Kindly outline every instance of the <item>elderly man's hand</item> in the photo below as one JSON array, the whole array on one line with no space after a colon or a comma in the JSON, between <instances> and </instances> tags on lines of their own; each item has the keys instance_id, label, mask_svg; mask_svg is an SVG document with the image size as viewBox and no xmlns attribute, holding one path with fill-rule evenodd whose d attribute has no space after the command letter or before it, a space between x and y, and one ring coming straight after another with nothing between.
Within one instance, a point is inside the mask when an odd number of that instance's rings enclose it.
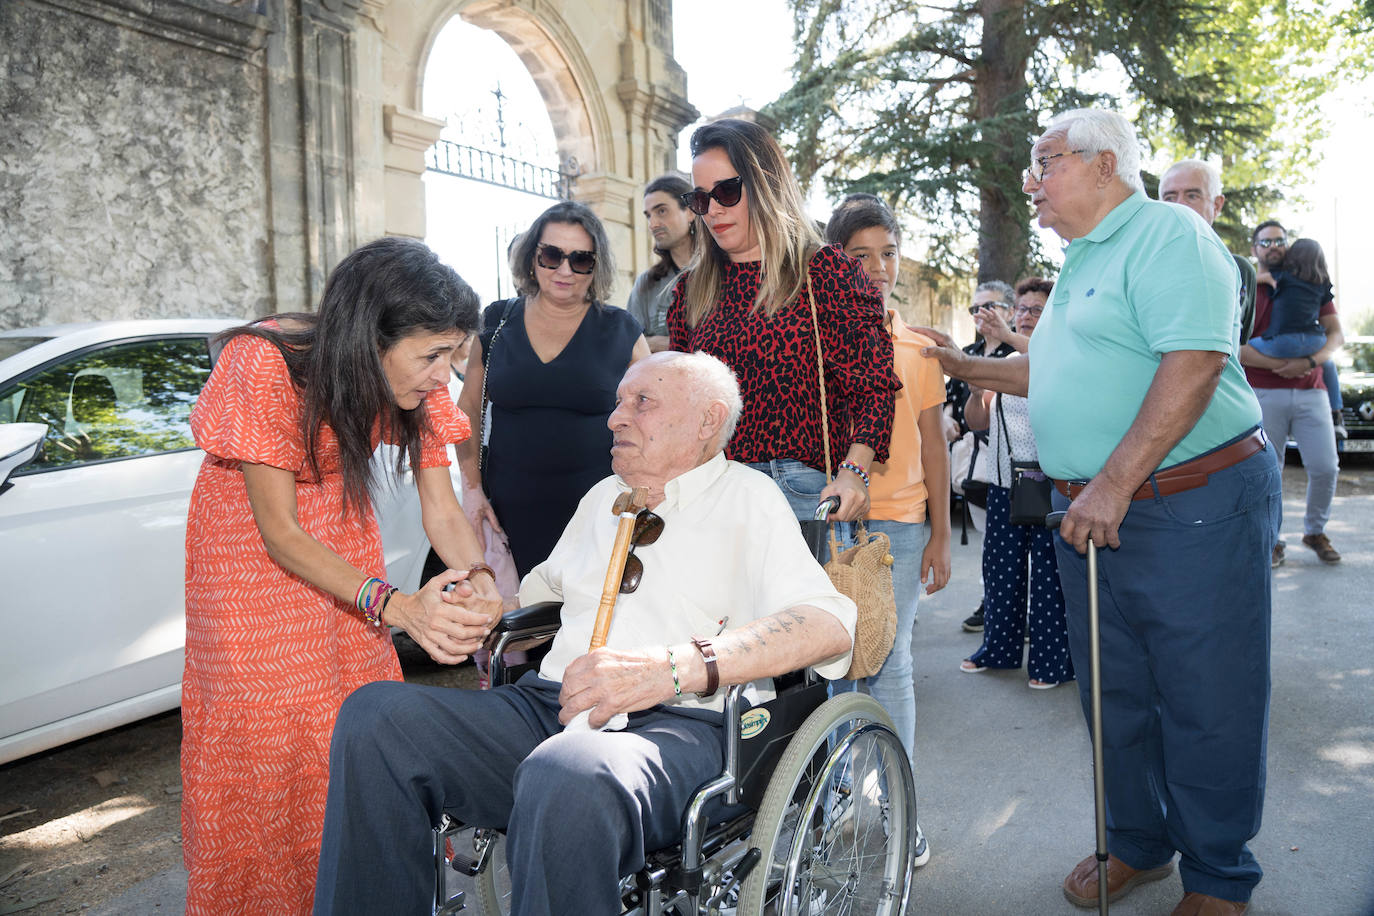
<instances>
[{"instance_id":1,"label":"elderly man's hand","mask_svg":"<svg viewBox=\"0 0 1374 916\"><path fill-rule=\"evenodd\" d=\"M907 325L909 330L927 337L934 341L938 346L947 348L958 349L958 345L954 341L949 335L937 329L926 326L915 326Z\"/></svg>"},{"instance_id":2,"label":"elderly man's hand","mask_svg":"<svg viewBox=\"0 0 1374 916\"><path fill-rule=\"evenodd\" d=\"M1130 506L1133 492L1123 493L1099 475L1087 484L1083 491L1072 501L1060 526L1060 535L1081 554L1086 554L1089 537L1097 547L1120 548L1118 528Z\"/></svg>"},{"instance_id":3,"label":"elderly man's hand","mask_svg":"<svg viewBox=\"0 0 1374 916\"><path fill-rule=\"evenodd\" d=\"M565 726L584 710L592 709L588 724L593 728L600 728L616 714L647 709L674 697L671 671L665 654L653 655L642 652L613 650L602 647L576 659L565 668L560 695L560 722Z\"/></svg>"},{"instance_id":4,"label":"elderly man's hand","mask_svg":"<svg viewBox=\"0 0 1374 916\"><path fill-rule=\"evenodd\" d=\"M954 378L966 378L969 368L972 364L973 358L955 346L942 346L922 348L921 355L938 360L945 374Z\"/></svg>"}]
</instances>

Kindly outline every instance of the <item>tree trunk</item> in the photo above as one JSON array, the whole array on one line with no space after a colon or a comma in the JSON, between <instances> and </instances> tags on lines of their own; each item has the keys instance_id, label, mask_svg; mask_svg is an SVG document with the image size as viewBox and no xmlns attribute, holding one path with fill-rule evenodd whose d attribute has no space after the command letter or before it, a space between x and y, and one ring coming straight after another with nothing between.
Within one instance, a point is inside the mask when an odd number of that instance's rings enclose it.
<instances>
[{"instance_id":1,"label":"tree trunk","mask_svg":"<svg viewBox=\"0 0 1374 916\"><path fill-rule=\"evenodd\" d=\"M1025 269L1029 253L1028 212L1025 195L1021 191L1021 174L1029 161L1028 139L1036 118L1028 109L1027 68L1033 44L1026 30L1024 0L981 0L978 6L983 23L981 53L974 79L974 121L980 125L982 157L977 167L980 189L977 280L1000 280L1014 284Z\"/></svg>"}]
</instances>

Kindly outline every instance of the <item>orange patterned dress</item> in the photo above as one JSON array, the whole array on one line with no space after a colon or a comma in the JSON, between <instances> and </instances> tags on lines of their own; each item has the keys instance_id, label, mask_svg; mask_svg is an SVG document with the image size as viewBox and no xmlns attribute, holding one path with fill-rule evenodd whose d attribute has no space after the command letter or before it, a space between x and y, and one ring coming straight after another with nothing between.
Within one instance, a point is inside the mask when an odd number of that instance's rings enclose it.
<instances>
[{"instance_id":1,"label":"orange patterned dress","mask_svg":"<svg viewBox=\"0 0 1374 916\"><path fill-rule=\"evenodd\" d=\"M183 684L182 825L185 864L189 872L187 914L296 914L311 910L326 797L330 735L339 707L352 690L371 681L402 678L388 630L371 627L353 607L284 570L269 557L252 515L239 462L261 463L295 472L298 521L308 533L367 575L386 576L379 530L372 513L343 515L343 487L337 441L327 425L320 436L319 480L313 480L299 426L300 400L279 350L269 341L242 335L227 345L190 416L196 443L207 452L191 497L186 548L186 661ZM422 442L421 467L448 465L444 444L467 438L468 422L441 388L424 401L431 429Z\"/></svg>"}]
</instances>

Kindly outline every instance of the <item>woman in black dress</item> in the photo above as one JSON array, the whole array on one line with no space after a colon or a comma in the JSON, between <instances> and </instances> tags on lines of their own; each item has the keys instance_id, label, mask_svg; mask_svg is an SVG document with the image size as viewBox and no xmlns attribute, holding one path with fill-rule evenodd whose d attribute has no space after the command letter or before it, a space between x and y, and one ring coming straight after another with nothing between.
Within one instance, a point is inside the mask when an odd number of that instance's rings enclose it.
<instances>
[{"instance_id":1,"label":"woman in black dress","mask_svg":"<svg viewBox=\"0 0 1374 916\"><path fill-rule=\"evenodd\" d=\"M611 436L606 421L614 407L616 387L630 363L650 353L639 323L627 311L602 304L613 282L614 268L606 235L599 219L584 205L565 201L547 209L519 239L511 251L511 268L520 296L489 305L484 314L483 332L474 344L459 406L475 423L482 418L482 431L457 447L464 484L463 505L480 537L485 537L484 521L498 534L505 532L520 577L548 556L584 493L610 473Z\"/></svg>"}]
</instances>

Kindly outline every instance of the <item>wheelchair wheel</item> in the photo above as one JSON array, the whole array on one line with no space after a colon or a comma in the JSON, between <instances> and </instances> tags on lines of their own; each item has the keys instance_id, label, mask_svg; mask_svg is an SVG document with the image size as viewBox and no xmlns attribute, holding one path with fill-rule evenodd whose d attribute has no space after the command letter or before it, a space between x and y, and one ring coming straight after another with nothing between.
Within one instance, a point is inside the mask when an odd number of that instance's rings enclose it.
<instances>
[{"instance_id":1,"label":"wheelchair wheel","mask_svg":"<svg viewBox=\"0 0 1374 916\"><path fill-rule=\"evenodd\" d=\"M742 916L837 913L904 914L914 867L916 812L915 792L910 764L885 710L869 695L845 692L823 703L806 721L791 740L770 781L756 816L751 842L763 855L741 888L738 913Z\"/></svg>"},{"instance_id":2,"label":"wheelchair wheel","mask_svg":"<svg viewBox=\"0 0 1374 916\"><path fill-rule=\"evenodd\" d=\"M506 858L505 834L497 834L492 851L485 867L474 878L474 894L478 911L484 916L507 916L511 908L511 885Z\"/></svg>"},{"instance_id":3,"label":"wheelchair wheel","mask_svg":"<svg viewBox=\"0 0 1374 916\"><path fill-rule=\"evenodd\" d=\"M491 830L475 831L471 826L461 825L447 835L451 848L454 863L451 867L447 862L442 870L446 900L460 890L465 896L465 901L456 908L466 910L464 904L476 904L469 910L487 916L507 916L510 910L511 885L506 860L504 834ZM491 847L480 870L473 874L471 869L483 858L483 847L489 843ZM457 911L451 906L438 911L446 916Z\"/></svg>"}]
</instances>

